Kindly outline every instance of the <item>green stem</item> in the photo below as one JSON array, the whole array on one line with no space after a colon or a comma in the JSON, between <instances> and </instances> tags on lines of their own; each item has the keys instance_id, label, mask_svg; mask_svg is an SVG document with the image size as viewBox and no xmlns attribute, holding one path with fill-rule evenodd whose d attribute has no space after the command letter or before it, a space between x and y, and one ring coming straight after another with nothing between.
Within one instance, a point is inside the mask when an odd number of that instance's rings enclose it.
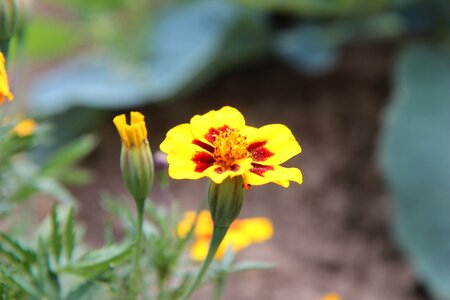
<instances>
[{"instance_id":1,"label":"green stem","mask_svg":"<svg viewBox=\"0 0 450 300\"><path fill-rule=\"evenodd\" d=\"M131 288L130 299L136 299L137 295L139 294L140 288L141 279L140 260L142 249L142 244L143 222L143 217L144 211L145 199L141 200L136 199L137 209L137 236L136 240L135 251L133 261L133 267L131 276L130 281L131 279Z\"/></svg>"},{"instance_id":2,"label":"green stem","mask_svg":"<svg viewBox=\"0 0 450 300\"><path fill-rule=\"evenodd\" d=\"M5 60L7 60L9 52L10 39L6 39L8 40L4 40L0 41L0 52L2 52L5 58Z\"/></svg>"},{"instance_id":3,"label":"green stem","mask_svg":"<svg viewBox=\"0 0 450 300\"><path fill-rule=\"evenodd\" d=\"M216 280L215 285L214 296L214 300L220 300L222 297L224 289L225 283L225 276L221 275L219 275Z\"/></svg>"},{"instance_id":4,"label":"green stem","mask_svg":"<svg viewBox=\"0 0 450 300\"><path fill-rule=\"evenodd\" d=\"M213 260L218 249L220 245L228 230L228 227L220 227L214 226L213 232L208 252L207 256L203 262L202 266L195 279L186 293L180 300L188 300L191 296L200 283L208 268Z\"/></svg>"}]
</instances>

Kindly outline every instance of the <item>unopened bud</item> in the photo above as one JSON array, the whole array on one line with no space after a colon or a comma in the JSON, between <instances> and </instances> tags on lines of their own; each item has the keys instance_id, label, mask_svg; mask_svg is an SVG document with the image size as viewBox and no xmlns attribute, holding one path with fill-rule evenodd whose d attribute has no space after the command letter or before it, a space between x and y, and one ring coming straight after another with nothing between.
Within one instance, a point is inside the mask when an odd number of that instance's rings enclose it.
<instances>
[{"instance_id":1,"label":"unopened bud","mask_svg":"<svg viewBox=\"0 0 450 300\"><path fill-rule=\"evenodd\" d=\"M234 220L239 216L243 203L244 197L243 180L242 176L237 176L235 177L225 179L221 184L217 184L211 181L209 192L209 206L212 218L215 226L224 228L229 227Z\"/></svg>"},{"instance_id":2,"label":"unopened bud","mask_svg":"<svg viewBox=\"0 0 450 300\"><path fill-rule=\"evenodd\" d=\"M19 13L19 5L17 0L0 0L0 41L6 41L10 39L14 33L16 29L18 23Z\"/></svg>"}]
</instances>

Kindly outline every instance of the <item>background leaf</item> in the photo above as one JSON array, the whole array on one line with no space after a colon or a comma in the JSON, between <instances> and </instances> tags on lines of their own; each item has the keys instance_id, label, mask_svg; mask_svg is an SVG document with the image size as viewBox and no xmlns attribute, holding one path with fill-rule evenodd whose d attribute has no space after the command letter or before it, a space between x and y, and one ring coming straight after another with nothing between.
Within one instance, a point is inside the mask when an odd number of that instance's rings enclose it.
<instances>
[{"instance_id":1,"label":"background leaf","mask_svg":"<svg viewBox=\"0 0 450 300\"><path fill-rule=\"evenodd\" d=\"M104 53L76 58L52 72L41 77L35 84L31 94L31 104L35 110L48 114L60 112L75 106L102 108L123 108L171 98L183 91L195 87L208 79L220 69L258 57L255 53L260 53L268 49L266 20L261 13L240 8L224 0L218 1L203 0L190 3L189 5L179 5L158 14L152 26L155 31L143 38L145 42L142 49L144 59L138 63L126 61ZM247 39L247 47L236 47L240 41ZM234 29L239 25L239 32Z\"/></svg>"},{"instance_id":2,"label":"background leaf","mask_svg":"<svg viewBox=\"0 0 450 300\"><path fill-rule=\"evenodd\" d=\"M450 156L447 152L450 148L450 49L436 45L411 45L400 53L395 72L395 88L392 101L386 112L386 124L380 142L380 161L394 201L394 232L399 244L409 257L418 273L437 298L450 300L450 241L449 237L450 227Z\"/></svg>"}]
</instances>

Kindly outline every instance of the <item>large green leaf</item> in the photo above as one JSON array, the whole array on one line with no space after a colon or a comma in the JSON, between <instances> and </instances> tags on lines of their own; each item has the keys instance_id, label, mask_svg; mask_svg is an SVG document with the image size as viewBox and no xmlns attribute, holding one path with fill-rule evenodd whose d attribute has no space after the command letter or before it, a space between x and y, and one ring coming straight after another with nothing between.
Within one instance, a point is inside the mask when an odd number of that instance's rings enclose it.
<instances>
[{"instance_id":1,"label":"large green leaf","mask_svg":"<svg viewBox=\"0 0 450 300\"><path fill-rule=\"evenodd\" d=\"M266 18L262 13L248 10L234 5L225 0L204 0L176 6L157 15L152 26L154 32L144 37L142 50L144 58L140 63L125 61L108 53L100 53L76 58L54 71L40 77L32 90L32 105L35 110L45 113L57 113L76 106L103 108L123 108L171 98L186 90L194 87L208 79L217 72L225 67L253 59L263 52L268 50Z\"/></svg>"},{"instance_id":2,"label":"large green leaf","mask_svg":"<svg viewBox=\"0 0 450 300\"><path fill-rule=\"evenodd\" d=\"M450 139L450 49L431 45L412 45L401 52L395 69L393 99L386 112L386 124L380 140L380 160L388 186L392 194L394 206L394 230L397 240L410 259L418 273L433 293L441 299L450 299Z\"/></svg>"}]
</instances>

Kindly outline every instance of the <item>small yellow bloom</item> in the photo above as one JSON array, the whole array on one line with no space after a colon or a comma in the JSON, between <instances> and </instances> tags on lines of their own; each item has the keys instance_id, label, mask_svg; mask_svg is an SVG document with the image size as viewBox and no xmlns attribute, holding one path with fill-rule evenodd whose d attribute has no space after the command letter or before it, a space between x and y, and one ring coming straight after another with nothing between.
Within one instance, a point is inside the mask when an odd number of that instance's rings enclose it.
<instances>
[{"instance_id":1,"label":"small yellow bloom","mask_svg":"<svg viewBox=\"0 0 450 300\"><path fill-rule=\"evenodd\" d=\"M220 259L229 248L235 253L249 246L254 243L264 242L273 236L273 226L270 220L265 218L250 218L246 219L236 219L231 225L216 254L216 259ZM193 260L198 261L204 260L207 254L213 230L213 222L208 211L204 210L199 213L197 223L194 232L195 241L191 249L191 256ZM186 213L184 218L178 225L177 231L179 236L183 237L187 235L196 217L196 212L190 211Z\"/></svg>"},{"instance_id":2,"label":"small yellow bloom","mask_svg":"<svg viewBox=\"0 0 450 300\"><path fill-rule=\"evenodd\" d=\"M131 112L131 120L130 124L127 124L126 117L124 113L114 118L113 121L118 131L123 143L129 148L133 146L139 146L143 143L147 141L147 130L145 124L144 116L138 112Z\"/></svg>"},{"instance_id":3,"label":"small yellow bloom","mask_svg":"<svg viewBox=\"0 0 450 300\"><path fill-rule=\"evenodd\" d=\"M325 295L322 298L322 300L341 300L340 296L334 293L329 293Z\"/></svg>"},{"instance_id":4,"label":"small yellow bloom","mask_svg":"<svg viewBox=\"0 0 450 300\"><path fill-rule=\"evenodd\" d=\"M286 126L279 124L272 124L257 128L246 125L243 115L234 108L226 106L217 111L211 111L203 115L196 115L187 123L176 126L168 132L166 138L160 146L160 150L168 154L169 174L173 179L198 179L202 177L208 177L217 184L221 183L227 178L242 176L244 180L244 187L248 188L252 185L260 185L272 182L288 188L290 181L302 183L302 174L298 168L285 168L279 165L301 152L301 148L292 133Z\"/></svg>"},{"instance_id":5,"label":"small yellow bloom","mask_svg":"<svg viewBox=\"0 0 450 300\"><path fill-rule=\"evenodd\" d=\"M13 128L12 132L16 134L21 137L25 137L29 136L33 134L35 130L37 125L35 121L31 119L25 119L21 121Z\"/></svg>"},{"instance_id":6,"label":"small yellow bloom","mask_svg":"<svg viewBox=\"0 0 450 300\"><path fill-rule=\"evenodd\" d=\"M7 101L12 101L14 97L9 88L9 83L5 65L5 59L4 55L0 51L0 106L4 101L5 96L9 100Z\"/></svg>"},{"instance_id":7,"label":"small yellow bloom","mask_svg":"<svg viewBox=\"0 0 450 300\"><path fill-rule=\"evenodd\" d=\"M122 147L120 163L123 178L128 189L135 199L141 205L151 189L153 183L154 173L153 158L147 138L147 131L144 116L138 112L131 112L131 121L128 125L124 114L115 117L113 121L122 140Z\"/></svg>"}]
</instances>

